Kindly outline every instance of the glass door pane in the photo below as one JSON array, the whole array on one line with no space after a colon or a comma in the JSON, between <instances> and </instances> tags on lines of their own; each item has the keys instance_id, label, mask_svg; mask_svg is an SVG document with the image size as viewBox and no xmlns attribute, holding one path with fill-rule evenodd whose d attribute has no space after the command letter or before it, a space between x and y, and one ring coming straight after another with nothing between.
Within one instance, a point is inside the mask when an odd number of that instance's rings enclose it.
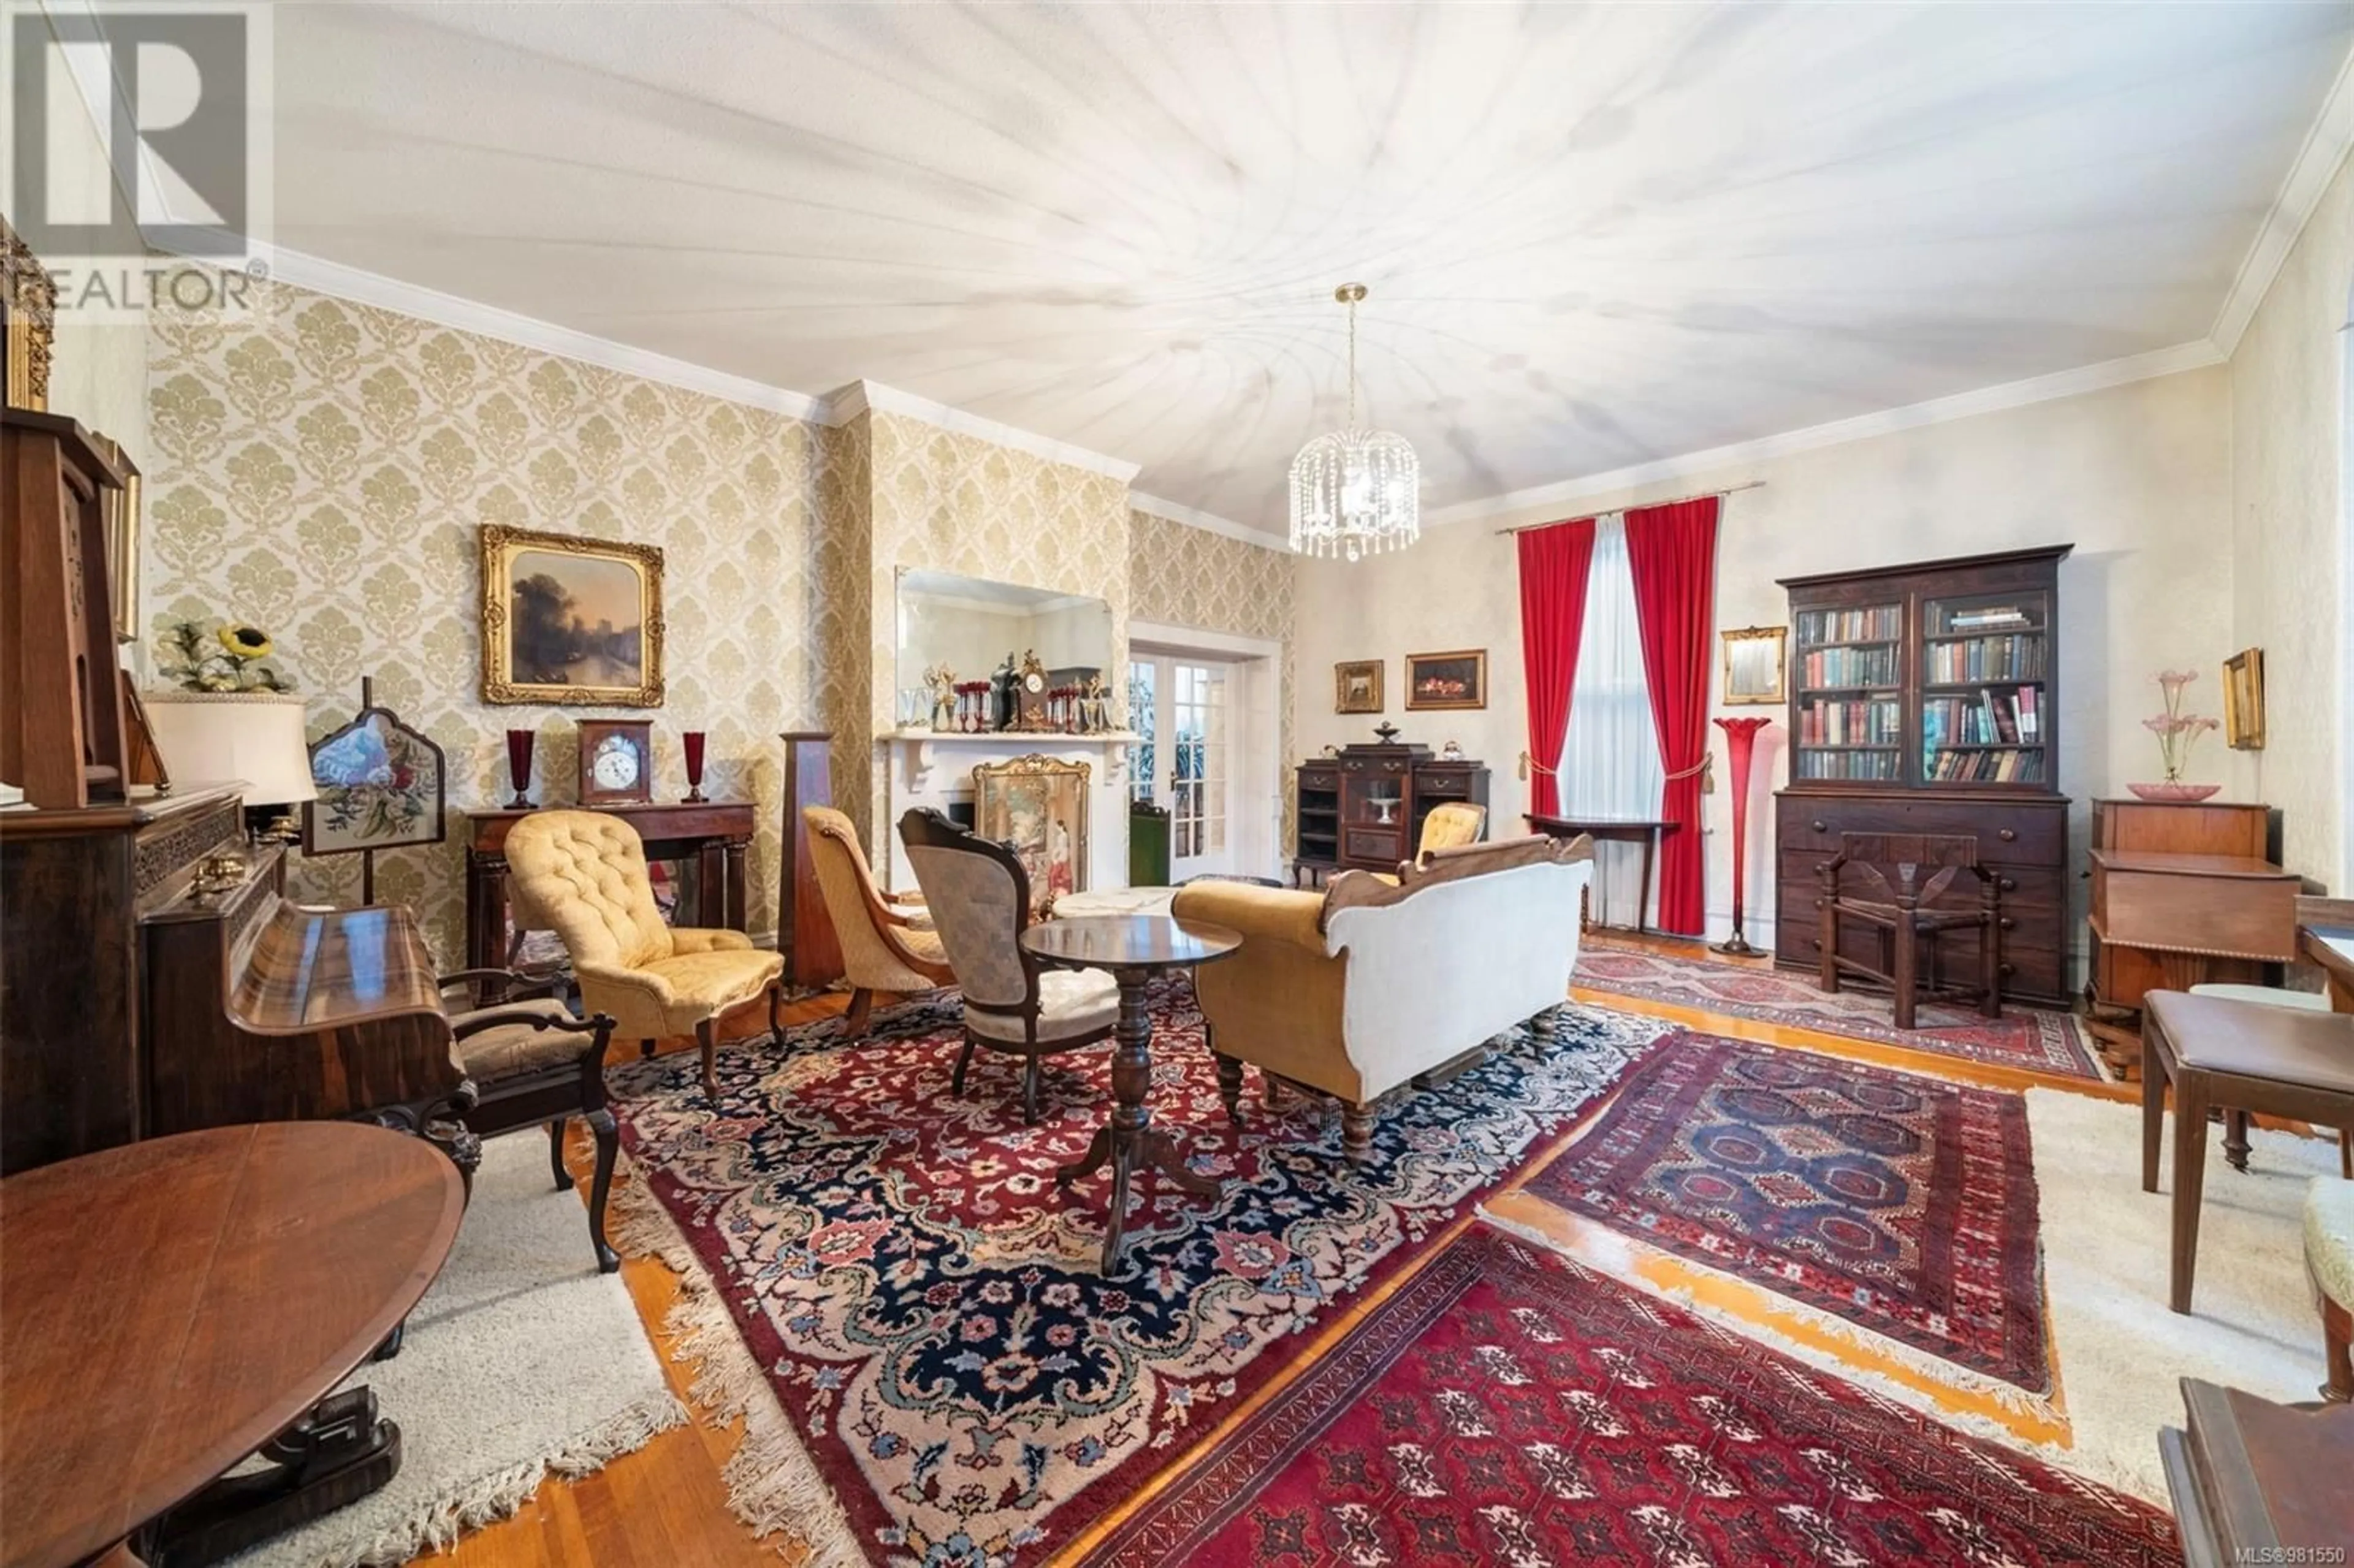
<instances>
[{"instance_id":1,"label":"glass door pane","mask_svg":"<svg viewBox=\"0 0 2354 1568\"><path fill-rule=\"evenodd\" d=\"M1129 721L1140 738L1136 747L1134 761L1130 770L1131 797L1141 803L1155 803L1160 782L1155 750L1155 737L1158 733L1159 662L1151 660L1139 660L1130 662L1128 691Z\"/></svg>"},{"instance_id":2,"label":"glass door pane","mask_svg":"<svg viewBox=\"0 0 2354 1568\"><path fill-rule=\"evenodd\" d=\"M1925 599L1923 604L1921 781L1930 785L2014 784L2047 787L2051 777L2048 599L2041 591Z\"/></svg>"},{"instance_id":3,"label":"glass door pane","mask_svg":"<svg viewBox=\"0 0 2354 1568\"><path fill-rule=\"evenodd\" d=\"M1169 739L1173 874L1178 877L1226 869L1230 766L1227 670L1221 665L1173 660L1168 669L1171 694Z\"/></svg>"},{"instance_id":4,"label":"glass door pane","mask_svg":"<svg viewBox=\"0 0 2354 1568\"><path fill-rule=\"evenodd\" d=\"M1902 663L1904 610L1902 601L1876 605L1803 610L1795 617L1793 677L1797 698L1797 732L1793 736L1792 778L1805 779L1899 780L1903 775Z\"/></svg>"}]
</instances>

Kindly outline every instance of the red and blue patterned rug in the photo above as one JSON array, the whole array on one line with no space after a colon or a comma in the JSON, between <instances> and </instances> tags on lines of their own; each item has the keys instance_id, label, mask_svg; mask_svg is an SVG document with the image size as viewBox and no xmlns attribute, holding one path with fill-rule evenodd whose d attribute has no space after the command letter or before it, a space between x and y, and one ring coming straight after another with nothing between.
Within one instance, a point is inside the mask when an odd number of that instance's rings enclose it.
<instances>
[{"instance_id":1,"label":"red and blue patterned rug","mask_svg":"<svg viewBox=\"0 0 2354 1568\"><path fill-rule=\"evenodd\" d=\"M1947 1565L1956 1568L2168 1568L2182 1562L2170 1522L2153 1508L1951 1430L1709 1325L1681 1309L1475 1225L1353 1325L1332 1350L1228 1431L1087 1557L1089 1567L1355 1568L1367 1564L1481 1563L1538 1568L1572 1563Z\"/></svg>"},{"instance_id":2,"label":"red and blue patterned rug","mask_svg":"<svg viewBox=\"0 0 2354 1568\"><path fill-rule=\"evenodd\" d=\"M1689 954L1617 946L1606 939L1588 939L1579 953L1573 981L1578 987L2058 1077L2099 1081L2104 1077L2079 1024L2071 1014L2007 1003L1999 1020L1941 1002L1922 1005L1919 1029L1896 1029L1886 993L1850 989L1827 995L1808 974Z\"/></svg>"},{"instance_id":3,"label":"red and blue patterned rug","mask_svg":"<svg viewBox=\"0 0 2354 1568\"><path fill-rule=\"evenodd\" d=\"M1524 1030L1499 1038L1488 1062L1437 1088L1408 1096L1378 1120L1372 1158L1352 1163L1324 1107L1295 1096L1281 1115L1247 1104L1241 1130L1227 1127L1199 1015L1182 983L1158 993L1152 1104L1156 1123L1179 1132L1194 1169L1225 1178L1224 1197L1199 1200L1146 1178L1130 1221L1127 1269L1108 1279L1097 1271L1107 1182L1098 1178L1059 1192L1052 1172L1079 1156L1109 1107L1108 1047L1049 1059L1039 1127L1021 1123L1018 1060L981 1053L961 1098L949 1087L961 1032L952 1009L903 1008L858 1047L838 1047L832 1023L798 1032L782 1059L760 1044L721 1050L716 1107L697 1092L691 1053L625 1064L610 1072L626 1144L645 1187L676 1223L867 1554L879 1560L981 1568L1036 1562L1129 1494L1284 1361L1287 1348L1354 1295L1426 1251L1437 1234L1605 1095L1660 1031L1648 1020L1571 1006L1550 1038Z\"/></svg>"},{"instance_id":4,"label":"red and blue patterned rug","mask_svg":"<svg viewBox=\"0 0 2354 1568\"><path fill-rule=\"evenodd\" d=\"M1690 1260L1703 1263L2033 1394L2050 1393L2035 1186L2023 1098L1788 1049L1685 1034L1654 1051L1588 1132L1528 1184L1529 1192Z\"/></svg>"}]
</instances>

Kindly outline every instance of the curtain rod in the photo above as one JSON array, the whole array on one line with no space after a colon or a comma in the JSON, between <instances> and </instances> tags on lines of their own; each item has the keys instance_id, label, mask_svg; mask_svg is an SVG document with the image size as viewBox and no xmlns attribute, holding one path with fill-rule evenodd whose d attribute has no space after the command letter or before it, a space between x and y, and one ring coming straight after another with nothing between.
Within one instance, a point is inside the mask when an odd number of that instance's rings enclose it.
<instances>
[{"instance_id":1,"label":"curtain rod","mask_svg":"<svg viewBox=\"0 0 2354 1568\"><path fill-rule=\"evenodd\" d=\"M1645 502L1634 506L1605 509L1620 512L1675 504L1712 495L1720 497L1763 487L1768 482L1761 478L1714 491L1697 493L1667 500ZM1579 519L1574 515L1543 523L1519 525L1493 530L1497 535L1511 535L1561 525ZM1582 515L1602 515L1598 513Z\"/></svg>"}]
</instances>

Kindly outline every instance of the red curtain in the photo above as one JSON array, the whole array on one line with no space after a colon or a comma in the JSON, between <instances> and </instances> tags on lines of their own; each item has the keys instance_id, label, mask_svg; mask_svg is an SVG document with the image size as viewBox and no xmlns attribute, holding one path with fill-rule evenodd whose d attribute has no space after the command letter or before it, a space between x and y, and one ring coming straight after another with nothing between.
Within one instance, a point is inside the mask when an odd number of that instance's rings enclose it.
<instances>
[{"instance_id":1,"label":"red curtain","mask_svg":"<svg viewBox=\"0 0 2354 1568\"><path fill-rule=\"evenodd\" d=\"M1670 934L1701 935L1704 921L1701 766L1706 754L1714 554L1720 500L1708 498L1628 512L1624 518L1646 674L1667 782L1663 793L1662 820L1677 826L1663 835L1659 866L1659 925Z\"/></svg>"},{"instance_id":2,"label":"red curtain","mask_svg":"<svg viewBox=\"0 0 2354 1568\"><path fill-rule=\"evenodd\" d=\"M1559 801L1553 770L1558 767L1569 712L1581 640L1595 536L1595 523L1591 517L1522 532L1517 535L1532 780L1532 810L1538 815L1555 815Z\"/></svg>"}]
</instances>

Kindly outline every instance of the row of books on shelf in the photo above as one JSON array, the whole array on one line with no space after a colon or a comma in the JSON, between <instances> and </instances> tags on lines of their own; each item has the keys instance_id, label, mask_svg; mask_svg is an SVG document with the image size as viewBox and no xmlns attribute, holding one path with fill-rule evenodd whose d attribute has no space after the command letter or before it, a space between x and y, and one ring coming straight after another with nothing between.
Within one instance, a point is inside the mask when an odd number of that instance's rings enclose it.
<instances>
[{"instance_id":1,"label":"row of books on shelf","mask_svg":"<svg viewBox=\"0 0 2354 1568\"><path fill-rule=\"evenodd\" d=\"M1800 684L1810 687L1852 687L1895 684L1897 681L1897 651L1893 646L1875 648L1832 648L1805 653L1800 656Z\"/></svg>"},{"instance_id":2,"label":"row of books on shelf","mask_svg":"<svg viewBox=\"0 0 2354 1568\"><path fill-rule=\"evenodd\" d=\"M1982 637L1965 641L1929 644L1926 650L1925 679L1933 683L1949 683L1993 679L2041 679L2047 673L2047 647L2041 633Z\"/></svg>"},{"instance_id":3,"label":"row of books on shelf","mask_svg":"<svg viewBox=\"0 0 2354 1568\"><path fill-rule=\"evenodd\" d=\"M1975 695L1925 699L1921 706L1924 744L1932 751L1945 746L2034 744L2042 740L2041 694L2033 686L2006 688L1984 687Z\"/></svg>"},{"instance_id":4,"label":"row of books on shelf","mask_svg":"<svg viewBox=\"0 0 2354 1568\"><path fill-rule=\"evenodd\" d=\"M1808 704L1800 713L1798 744L1803 746L1893 745L1903 740L1901 706L1894 698Z\"/></svg>"},{"instance_id":5,"label":"row of books on shelf","mask_svg":"<svg viewBox=\"0 0 2354 1568\"><path fill-rule=\"evenodd\" d=\"M1934 603L1929 609L1929 635L1936 636L2034 627L2038 620L2020 605L1975 605L1954 608Z\"/></svg>"},{"instance_id":6,"label":"row of books on shelf","mask_svg":"<svg viewBox=\"0 0 2354 1568\"><path fill-rule=\"evenodd\" d=\"M1903 753L1893 749L1876 751L1811 751L1801 748L1793 754L1794 776L1798 779L1892 780L1899 779Z\"/></svg>"},{"instance_id":7,"label":"row of books on shelf","mask_svg":"<svg viewBox=\"0 0 2354 1568\"><path fill-rule=\"evenodd\" d=\"M1901 605L1888 605L1858 609L1801 611L1795 620L1796 634L1800 644L1900 639L1903 634L1903 610Z\"/></svg>"},{"instance_id":8,"label":"row of books on shelf","mask_svg":"<svg viewBox=\"0 0 2354 1568\"><path fill-rule=\"evenodd\" d=\"M2039 748L2022 748L1967 751L1933 750L1928 754L1924 774L1932 781L1997 782L2040 779L2043 773L2043 752Z\"/></svg>"}]
</instances>

